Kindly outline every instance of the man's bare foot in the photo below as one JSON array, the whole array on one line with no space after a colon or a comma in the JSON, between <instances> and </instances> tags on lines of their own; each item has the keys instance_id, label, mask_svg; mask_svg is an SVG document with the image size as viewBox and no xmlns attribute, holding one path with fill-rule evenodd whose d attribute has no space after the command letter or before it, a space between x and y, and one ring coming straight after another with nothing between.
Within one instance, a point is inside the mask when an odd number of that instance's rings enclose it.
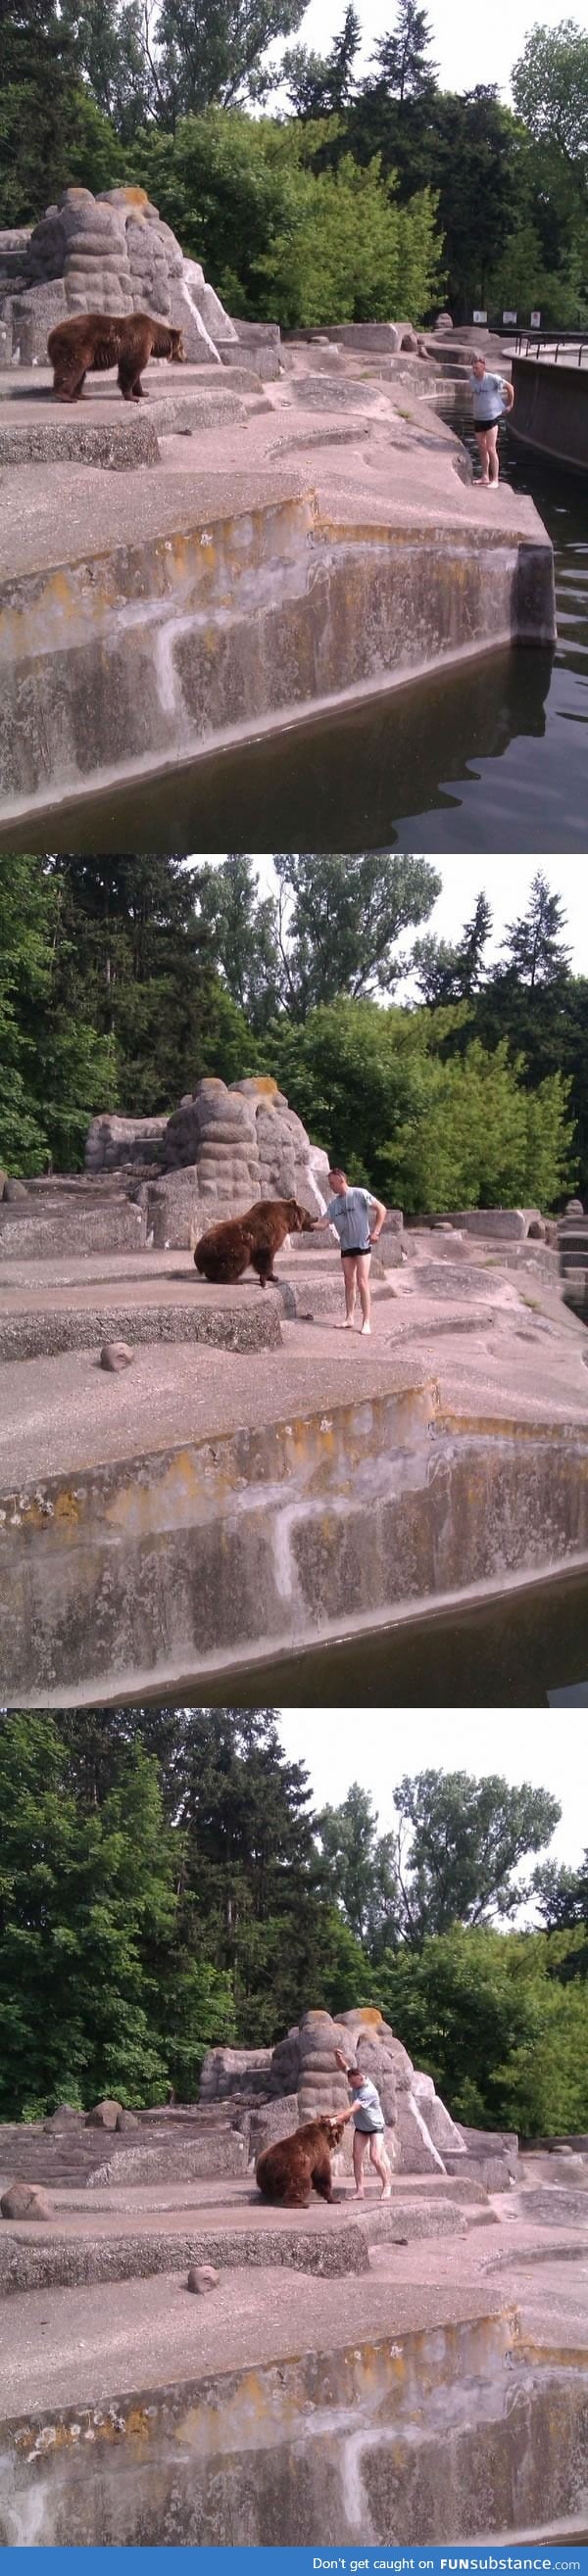
<instances>
[{"instance_id":1,"label":"man's bare foot","mask_svg":"<svg viewBox=\"0 0 588 2576\"><path fill-rule=\"evenodd\" d=\"M362 1335L371 1335L371 1322L363 1322L361 1329Z\"/></svg>"},{"instance_id":2,"label":"man's bare foot","mask_svg":"<svg viewBox=\"0 0 588 2576\"><path fill-rule=\"evenodd\" d=\"M344 1322L340 1322L337 1324L336 1329L343 1330L353 1330L353 1317L347 1317Z\"/></svg>"},{"instance_id":3,"label":"man's bare foot","mask_svg":"<svg viewBox=\"0 0 588 2576\"><path fill-rule=\"evenodd\" d=\"M359 2187L356 2187L355 2196L359 2199L363 2199L365 2195L363 2186Z\"/></svg>"},{"instance_id":4,"label":"man's bare foot","mask_svg":"<svg viewBox=\"0 0 588 2576\"><path fill-rule=\"evenodd\" d=\"M383 2187L381 2196L382 2200L391 2200L391 2185L387 2185Z\"/></svg>"}]
</instances>

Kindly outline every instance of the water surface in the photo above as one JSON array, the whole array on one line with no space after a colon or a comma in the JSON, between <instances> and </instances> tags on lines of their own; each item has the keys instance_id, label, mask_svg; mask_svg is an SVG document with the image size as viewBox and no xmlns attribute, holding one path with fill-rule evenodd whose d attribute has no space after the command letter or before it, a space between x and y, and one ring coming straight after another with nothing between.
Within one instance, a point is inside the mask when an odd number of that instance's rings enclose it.
<instances>
[{"instance_id":1,"label":"water surface","mask_svg":"<svg viewBox=\"0 0 588 2576\"><path fill-rule=\"evenodd\" d=\"M194 1673L185 1678L181 1691L158 1688L149 1695L168 1704L310 1707L548 1707L564 1692L574 1691L574 1706L588 1706L588 1569L581 1569L471 1604L434 1610L428 1615L293 1654L237 1668L216 1679Z\"/></svg>"}]
</instances>

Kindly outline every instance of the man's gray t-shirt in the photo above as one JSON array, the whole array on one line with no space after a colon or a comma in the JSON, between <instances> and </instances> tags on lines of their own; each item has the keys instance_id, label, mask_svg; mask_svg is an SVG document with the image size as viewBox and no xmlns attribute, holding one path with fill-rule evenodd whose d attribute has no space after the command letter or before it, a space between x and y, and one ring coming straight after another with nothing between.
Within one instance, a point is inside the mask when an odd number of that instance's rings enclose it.
<instances>
[{"instance_id":1,"label":"man's gray t-shirt","mask_svg":"<svg viewBox=\"0 0 588 2576\"><path fill-rule=\"evenodd\" d=\"M504 406L502 379L486 371L482 379L477 378L472 371L470 378L472 388L474 421L479 420L493 422L501 417Z\"/></svg>"},{"instance_id":2,"label":"man's gray t-shirt","mask_svg":"<svg viewBox=\"0 0 588 2576\"><path fill-rule=\"evenodd\" d=\"M364 2133L375 2133L384 2131L385 2124L379 2095L376 2086L369 2077L365 2076L360 2087L354 2090L354 2125Z\"/></svg>"},{"instance_id":3,"label":"man's gray t-shirt","mask_svg":"<svg viewBox=\"0 0 588 2576\"><path fill-rule=\"evenodd\" d=\"M369 1210L376 1208L377 1203L372 1195L365 1188L357 1187L337 1194L330 1200L326 1212L328 1220L335 1228L339 1238L341 1251L352 1250L370 1251L370 1233Z\"/></svg>"}]
</instances>

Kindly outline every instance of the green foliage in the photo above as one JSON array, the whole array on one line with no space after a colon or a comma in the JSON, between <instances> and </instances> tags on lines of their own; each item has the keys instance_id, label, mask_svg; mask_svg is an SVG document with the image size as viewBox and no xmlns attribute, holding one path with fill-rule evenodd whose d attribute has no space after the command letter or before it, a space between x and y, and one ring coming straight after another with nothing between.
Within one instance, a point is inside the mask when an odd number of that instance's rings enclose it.
<instances>
[{"instance_id":1,"label":"green foliage","mask_svg":"<svg viewBox=\"0 0 588 2576\"><path fill-rule=\"evenodd\" d=\"M530 30L523 52L513 71L512 84L516 108L533 137L542 144L554 144L572 163L588 161L588 36L574 19L563 19L554 29L538 23Z\"/></svg>"},{"instance_id":2,"label":"green foliage","mask_svg":"<svg viewBox=\"0 0 588 2576\"><path fill-rule=\"evenodd\" d=\"M293 329L356 321L386 320L392 312L401 312L414 322L422 319L434 298L439 280L440 252L435 230L436 198L426 189L402 208L397 205L394 178L383 180L379 154L362 169L348 152L333 170L298 172L295 219L289 232L284 230L259 263L258 274L268 282L259 301L268 314L278 314L284 328Z\"/></svg>"},{"instance_id":3,"label":"green foliage","mask_svg":"<svg viewBox=\"0 0 588 2576\"><path fill-rule=\"evenodd\" d=\"M401 108L407 98L424 96L434 91L436 66L430 60L432 37L429 23L425 10L417 5L417 0L398 0L395 25L392 32L380 39L374 50L374 59L380 80L391 96L397 96Z\"/></svg>"},{"instance_id":4,"label":"green foliage","mask_svg":"<svg viewBox=\"0 0 588 2576\"><path fill-rule=\"evenodd\" d=\"M286 83L289 101L295 115L314 120L341 114L352 92L354 63L361 37L360 23L354 8L349 0L340 35L335 39L328 56L323 57L302 47L291 48L284 55L281 66L281 80Z\"/></svg>"},{"instance_id":5,"label":"green foliage","mask_svg":"<svg viewBox=\"0 0 588 2576\"><path fill-rule=\"evenodd\" d=\"M510 1059L506 1039L488 1053L475 1038L463 1054L445 1059L435 1051L463 1030L463 1014L412 1012L392 1007L383 1012L373 1001L342 1000L313 1010L303 1026L274 1021L264 1041L265 1060L310 1131L356 1182L366 1182L408 1214L461 1206L556 1203L570 1180L572 1131L567 1114L569 1086L558 1073L545 1079L533 1093L525 1086L523 1061Z\"/></svg>"},{"instance_id":6,"label":"green foliage","mask_svg":"<svg viewBox=\"0 0 588 2576\"><path fill-rule=\"evenodd\" d=\"M80 1160L89 1117L94 1108L114 1106L117 1095L111 1043L92 1028L81 993L79 1016L72 1021L60 984L56 947L59 934L58 894L45 859L12 854L0 859L0 1160L10 1171L41 1172L53 1158L61 1167Z\"/></svg>"},{"instance_id":7,"label":"green foliage","mask_svg":"<svg viewBox=\"0 0 588 2576\"><path fill-rule=\"evenodd\" d=\"M313 1008L347 991L352 998L373 992L390 993L403 971L403 957L396 945L404 930L426 919L441 889L440 877L424 859L380 853L330 854L274 854L278 894L259 898L253 862L248 856L232 857L222 867L204 867L195 880L201 915L231 996L260 1030L266 1027L276 1011L285 1011L293 1021L304 1021Z\"/></svg>"},{"instance_id":8,"label":"green foliage","mask_svg":"<svg viewBox=\"0 0 588 2576\"><path fill-rule=\"evenodd\" d=\"M128 2100L161 2101L179 2069L194 2074L212 2028L232 2037L233 2017L228 1982L175 1956L171 2021L167 2009L177 1909L174 1839L164 1822L156 1765L138 1741L118 1753L108 1794L92 1807L76 1792L56 1719L13 1716L4 1719L0 1733L0 2109L2 2117L36 2116L65 2099L87 2103L106 2093Z\"/></svg>"},{"instance_id":9,"label":"green foliage","mask_svg":"<svg viewBox=\"0 0 588 2576\"><path fill-rule=\"evenodd\" d=\"M527 2137L585 2128L588 2116L588 1983L561 1989L550 1974L551 1945L545 1935L454 1929L439 1938L427 1938L419 1955L402 1950L377 1970L377 1999L418 2065L431 2075L453 2116L475 2126L517 2128ZM559 1935L561 1945L573 1936Z\"/></svg>"},{"instance_id":10,"label":"green foliage","mask_svg":"<svg viewBox=\"0 0 588 2576\"><path fill-rule=\"evenodd\" d=\"M65 2098L85 2108L105 2091L131 2103L195 2098L204 2051L216 2043L271 2043L310 2006L337 2012L378 2003L419 2065L429 2071L456 2115L484 2126L519 2125L526 2134L588 2125L586 1870L558 1892L548 1864L535 1873L539 1904L560 1929L497 1934L487 1918L509 1919L521 1861L547 1841L559 1811L546 1793L497 1780L429 1772L396 1788L396 1828L381 1837L371 1801L356 1783L340 1806L313 1818L307 1774L283 1755L274 1710L135 1708L4 1716L0 1730L0 2118L40 2117Z\"/></svg>"},{"instance_id":11,"label":"green foliage","mask_svg":"<svg viewBox=\"0 0 588 2576\"><path fill-rule=\"evenodd\" d=\"M382 178L377 155L362 169L346 154L335 171L316 167L330 130L328 123L285 124L214 110L184 115L173 138L156 132L138 138L131 156L134 174L145 185L191 254L200 259L219 291L235 310L277 320L290 329L342 319L387 317L395 309L419 319L438 289L440 249L436 231L436 205L427 183L410 204L397 206L393 177Z\"/></svg>"}]
</instances>

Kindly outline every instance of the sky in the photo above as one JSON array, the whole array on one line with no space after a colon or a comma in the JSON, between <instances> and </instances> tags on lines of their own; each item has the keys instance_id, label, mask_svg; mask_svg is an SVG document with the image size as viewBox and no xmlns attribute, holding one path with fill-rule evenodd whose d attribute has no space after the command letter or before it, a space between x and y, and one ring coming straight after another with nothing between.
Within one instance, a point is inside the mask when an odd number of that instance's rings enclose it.
<instances>
[{"instance_id":1,"label":"sky","mask_svg":"<svg viewBox=\"0 0 588 2576\"><path fill-rule=\"evenodd\" d=\"M452 1711L302 1709L279 1712L280 1732L286 1756L306 1764L316 1805L341 1804L354 1780L371 1793L383 1833L393 1825L393 1788L407 1772L411 1777L426 1769L463 1770L478 1778L494 1773L519 1786L525 1781L550 1791L562 1807L562 1820L547 1851L537 1858L553 1858L573 1868L578 1866L588 1839L588 1769L585 1728L576 1711Z\"/></svg>"},{"instance_id":2,"label":"sky","mask_svg":"<svg viewBox=\"0 0 588 2576\"><path fill-rule=\"evenodd\" d=\"M510 74L534 25L554 28L569 14L582 31L588 31L588 8L585 0L574 0L568 12L562 0L515 0L494 0L492 9L466 9L460 0L429 0L428 14L433 37L432 60L437 64L440 87L464 93L479 84L496 84L505 104L512 105ZM293 41L324 54L343 23L345 0L311 0L300 29ZM395 0L355 0L363 37L362 51L355 68L365 71L376 40L392 28L396 13Z\"/></svg>"},{"instance_id":3,"label":"sky","mask_svg":"<svg viewBox=\"0 0 588 2576\"><path fill-rule=\"evenodd\" d=\"M471 917L478 892L486 892L493 912L493 933L486 952L486 962L497 955L506 925L526 911L532 881L538 869L538 858L507 855L478 856L435 857L432 862L442 878L443 891L421 931L451 941L461 933L465 920ZM561 896L566 916L565 938L572 954L572 970L579 974L588 974L588 873L577 858L557 855L542 857L540 865L552 892ZM266 891L275 881L271 856L263 853L255 861L261 891ZM409 978L396 988L394 1000L408 999L416 989ZM223 863L213 859L210 864Z\"/></svg>"}]
</instances>

